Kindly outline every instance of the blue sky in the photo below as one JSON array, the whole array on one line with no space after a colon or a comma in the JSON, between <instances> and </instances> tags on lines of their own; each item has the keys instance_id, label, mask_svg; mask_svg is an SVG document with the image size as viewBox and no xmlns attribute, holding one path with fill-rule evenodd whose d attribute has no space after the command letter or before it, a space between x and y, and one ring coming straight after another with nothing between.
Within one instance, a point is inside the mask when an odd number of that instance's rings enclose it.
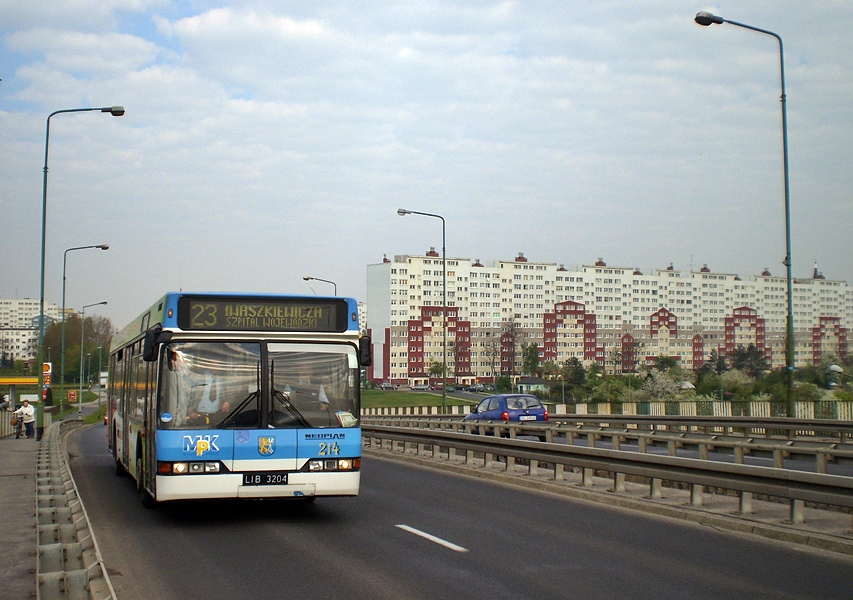
<instances>
[{"instance_id":1,"label":"blue sky","mask_svg":"<svg viewBox=\"0 0 853 600\"><path fill-rule=\"evenodd\" d=\"M47 301L61 301L62 256L65 248L109 242L109 252L71 252L68 259L67 305L77 307L107 299L101 313L120 327L167 289L329 293L330 285L303 281L304 274L336 281L339 293L365 298L366 265L396 254L417 254L442 244L439 221L395 215L398 206L446 217L448 255L484 260L516 257L576 267L603 258L611 265L642 268L710 269L749 276L768 268L781 276L785 251L778 46L773 38L729 25L701 27L692 20L699 9L779 33L784 39L789 131L794 275L809 276L816 262L827 277L853 282L853 37L853 5L847 0L686 3L682 0L539 2L343 2L111 0L54 0L44 4L0 0L0 256L0 297L38 298L44 119L56 109L124 105L125 117L89 113L57 115L51 121L46 282Z\"/></svg>"}]
</instances>

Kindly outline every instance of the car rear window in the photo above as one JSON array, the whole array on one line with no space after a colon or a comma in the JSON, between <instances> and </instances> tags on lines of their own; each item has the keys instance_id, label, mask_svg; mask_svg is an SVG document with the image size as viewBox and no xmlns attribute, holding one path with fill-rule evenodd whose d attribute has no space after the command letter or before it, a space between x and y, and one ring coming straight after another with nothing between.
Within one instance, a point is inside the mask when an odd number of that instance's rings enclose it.
<instances>
[{"instance_id":1,"label":"car rear window","mask_svg":"<svg viewBox=\"0 0 853 600\"><path fill-rule=\"evenodd\" d=\"M507 409L537 409L542 408L542 405L538 398L521 396L523 397L513 397L507 398Z\"/></svg>"}]
</instances>

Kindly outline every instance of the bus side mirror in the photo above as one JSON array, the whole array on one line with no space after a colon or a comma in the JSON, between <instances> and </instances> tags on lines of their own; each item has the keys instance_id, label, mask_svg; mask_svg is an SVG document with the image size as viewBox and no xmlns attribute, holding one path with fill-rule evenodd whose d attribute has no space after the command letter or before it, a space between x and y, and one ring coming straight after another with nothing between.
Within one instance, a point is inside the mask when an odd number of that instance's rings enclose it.
<instances>
[{"instance_id":1,"label":"bus side mirror","mask_svg":"<svg viewBox=\"0 0 853 600\"><path fill-rule=\"evenodd\" d=\"M162 331L162 327L159 324L146 331L143 344L143 360L147 362L152 362L157 359L158 349L159 345L170 341L172 337L172 331Z\"/></svg>"},{"instance_id":2,"label":"bus side mirror","mask_svg":"<svg viewBox=\"0 0 853 600\"><path fill-rule=\"evenodd\" d=\"M365 336L359 339L359 347L358 356L359 364L366 367L372 365L372 347L371 338Z\"/></svg>"}]
</instances>

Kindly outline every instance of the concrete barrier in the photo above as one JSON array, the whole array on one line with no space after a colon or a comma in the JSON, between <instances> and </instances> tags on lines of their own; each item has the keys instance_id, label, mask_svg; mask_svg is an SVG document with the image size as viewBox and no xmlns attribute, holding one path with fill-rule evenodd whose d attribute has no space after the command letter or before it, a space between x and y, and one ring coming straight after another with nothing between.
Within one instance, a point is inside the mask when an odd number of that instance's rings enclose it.
<instances>
[{"instance_id":1,"label":"concrete barrier","mask_svg":"<svg viewBox=\"0 0 853 600\"><path fill-rule=\"evenodd\" d=\"M46 428L39 447L36 480L36 497L38 536L37 559L37 595L40 600L98 600L108 598L117 599L100 555L94 535L70 470L61 437L61 426L69 426L64 423L55 423ZM70 426L80 425L78 421Z\"/></svg>"}]
</instances>

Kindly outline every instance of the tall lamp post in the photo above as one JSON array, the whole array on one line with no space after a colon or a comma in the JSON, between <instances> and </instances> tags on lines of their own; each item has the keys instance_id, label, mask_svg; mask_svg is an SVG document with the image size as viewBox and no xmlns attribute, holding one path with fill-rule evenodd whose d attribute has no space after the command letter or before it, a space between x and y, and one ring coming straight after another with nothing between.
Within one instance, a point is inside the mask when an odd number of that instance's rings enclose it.
<instances>
[{"instance_id":1,"label":"tall lamp post","mask_svg":"<svg viewBox=\"0 0 853 600\"><path fill-rule=\"evenodd\" d=\"M334 295L337 296L337 286L335 282L328 280L315 277L308 276L304 276L302 280L309 281L314 280L323 282L328 283L334 286Z\"/></svg>"},{"instance_id":2,"label":"tall lamp post","mask_svg":"<svg viewBox=\"0 0 853 600\"><path fill-rule=\"evenodd\" d=\"M443 283L443 341L442 345L443 349L442 380L442 414L446 414L447 402L447 299L447 282L446 259L446 225L444 217L440 215L410 210L399 208L396 213L400 216L405 216L411 214L426 216L440 219L442 224L442 261Z\"/></svg>"},{"instance_id":3,"label":"tall lamp post","mask_svg":"<svg viewBox=\"0 0 853 600\"><path fill-rule=\"evenodd\" d=\"M52 112L48 116L46 122L45 149L43 172L43 187L41 233L40 287L40 300L38 354L37 360L39 376L39 389L43 391L43 369L39 366L43 363L44 315L45 262L46 240L47 187L48 173L49 140L50 120L54 115L64 113L87 112L96 112L109 113L113 116L119 117L125 115L125 109L121 106L110 107L65 109Z\"/></svg>"},{"instance_id":4,"label":"tall lamp post","mask_svg":"<svg viewBox=\"0 0 853 600\"><path fill-rule=\"evenodd\" d=\"M787 269L787 307L786 330L786 362L787 408L788 416L792 418L796 416L796 408L792 390L794 363L794 350L795 346L793 308L793 290L790 207L787 120L784 64L783 43L781 37L774 32L729 20L705 11L701 11L695 15L695 22L703 26L726 23L774 37L778 41L780 62L781 100L782 124L784 191L785 224L786 232L786 254L783 263Z\"/></svg>"},{"instance_id":5,"label":"tall lamp post","mask_svg":"<svg viewBox=\"0 0 853 600\"><path fill-rule=\"evenodd\" d=\"M91 362L92 354L93 353L89 352L85 354L87 359L86 366L85 377L87 384L87 388L91 388Z\"/></svg>"},{"instance_id":6,"label":"tall lamp post","mask_svg":"<svg viewBox=\"0 0 853 600\"><path fill-rule=\"evenodd\" d=\"M66 281L66 272L67 254L71 251L86 249L94 249L109 250L109 244L101 244L99 245L92 245L69 248L64 251L63 258L62 296L62 310L61 333L61 353L60 386L61 392L64 393L64 372L65 350L65 339L66 307L65 303ZM62 393L60 397L60 405L62 402Z\"/></svg>"},{"instance_id":7,"label":"tall lamp post","mask_svg":"<svg viewBox=\"0 0 853 600\"><path fill-rule=\"evenodd\" d=\"M103 390L101 384L102 360L102 346L98 347L99 360L98 365L99 365L98 374L98 407L100 410L101 404L101 398Z\"/></svg>"},{"instance_id":8,"label":"tall lamp post","mask_svg":"<svg viewBox=\"0 0 853 600\"><path fill-rule=\"evenodd\" d=\"M78 417L82 417L82 407L83 371L84 342L85 316L85 309L91 307L101 305L106 305L108 301L101 301L101 302L85 305L82 310L81 325L81 340L80 363L79 397L78 400Z\"/></svg>"}]
</instances>

